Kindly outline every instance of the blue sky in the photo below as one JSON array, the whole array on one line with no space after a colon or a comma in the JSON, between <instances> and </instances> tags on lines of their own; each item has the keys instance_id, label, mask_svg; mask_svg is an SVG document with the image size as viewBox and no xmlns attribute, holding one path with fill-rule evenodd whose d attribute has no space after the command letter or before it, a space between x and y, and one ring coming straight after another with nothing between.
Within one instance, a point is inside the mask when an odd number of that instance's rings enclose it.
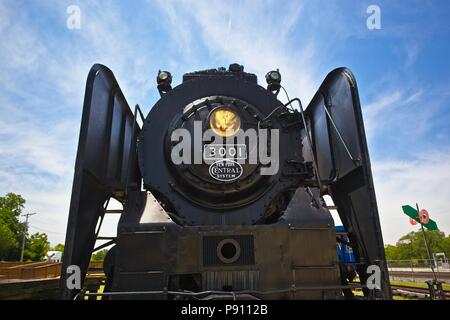
<instances>
[{"instance_id":1,"label":"blue sky","mask_svg":"<svg viewBox=\"0 0 450 320\"><path fill-rule=\"evenodd\" d=\"M158 98L154 79L158 69L168 69L174 76L174 83L179 83L184 72L221 66L236 62L243 64L247 71L256 73L263 84L265 72L279 67L291 96L299 96L307 104L328 72L339 66L346 66L352 69L358 81L385 241L392 244L402 235L413 229L401 212L401 205L417 202L428 210L443 232L450 233L450 128L450 24L448 20L450 1L440 1L337 1L128 1L0 0L0 193L13 192L22 194L27 200L27 211L40 213L31 218L31 232L46 231L53 245L64 240L85 83L89 69L95 63L105 64L113 70L130 105L139 103L146 113ZM381 8L381 30L369 30L366 25L367 9L373 3ZM81 11L81 29L72 31L66 27L69 5L78 5ZM114 220L106 223L106 233L115 233Z\"/></svg>"}]
</instances>

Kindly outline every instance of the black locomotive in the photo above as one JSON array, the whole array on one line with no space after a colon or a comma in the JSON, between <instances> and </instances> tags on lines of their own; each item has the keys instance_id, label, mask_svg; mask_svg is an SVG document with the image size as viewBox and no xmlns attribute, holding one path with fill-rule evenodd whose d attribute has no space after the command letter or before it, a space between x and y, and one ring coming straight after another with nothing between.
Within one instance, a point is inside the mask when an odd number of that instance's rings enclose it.
<instances>
[{"instance_id":1,"label":"black locomotive","mask_svg":"<svg viewBox=\"0 0 450 320\"><path fill-rule=\"evenodd\" d=\"M258 85L256 75L244 72L243 66L233 63L228 69L222 68L186 73L180 85L172 88L172 75L161 70L156 78L160 97L145 119L137 105L133 115L111 71L103 65L94 65L88 76L68 224L61 281L62 299L73 299L81 290L67 285L72 265L79 266L84 281L92 252L113 244L104 262L106 281L104 297L115 299L221 299L225 298L262 299L339 299L353 297L345 268L340 267L336 249L336 231L332 217L322 197L327 194L331 196L346 230L356 260L354 264L367 298L391 298L381 231L357 87L352 73L346 68L336 69L328 75L305 111L297 98L284 103L277 98L281 89L281 74L275 70L266 74L267 88ZM110 197L123 203L116 237L94 249ZM371 275L366 269L371 265L377 266L381 272L378 286L372 291L366 287ZM140 129L138 116L144 123Z\"/></svg>"}]
</instances>

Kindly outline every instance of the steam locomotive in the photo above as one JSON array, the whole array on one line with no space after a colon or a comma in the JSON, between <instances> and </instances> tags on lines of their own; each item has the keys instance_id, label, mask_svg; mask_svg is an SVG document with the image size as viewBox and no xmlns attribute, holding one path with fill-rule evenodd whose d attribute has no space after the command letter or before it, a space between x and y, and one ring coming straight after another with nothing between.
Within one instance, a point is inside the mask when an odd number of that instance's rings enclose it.
<instances>
[{"instance_id":1,"label":"steam locomotive","mask_svg":"<svg viewBox=\"0 0 450 320\"><path fill-rule=\"evenodd\" d=\"M222 68L185 73L181 84L172 89L172 74L161 70L156 77L160 97L145 119L138 105L132 112L112 72L106 66L94 65L88 74L65 246L61 282L62 299L73 299L80 296L81 288L68 285L74 265L81 271L81 283L85 278L92 252L112 245L104 262L106 281L103 298L118 299L334 299L353 298L351 278L340 264L336 249L337 235L333 219L323 197L328 194L332 199L347 233L346 241L355 256L352 264L360 279L360 286L367 298L391 298L383 243L356 81L349 69L339 68L329 73L305 111L299 98L290 99L282 84L279 70L267 72L265 88L258 84L256 75L245 72L243 65L231 64L228 69ZM123 206L117 228L117 236L107 239L99 237L99 230L111 198L118 200ZM380 270L378 287L369 286L371 275L366 268L374 265ZM280 90L285 91L288 103L280 102ZM97 240L109 240L95 248Z\"/></svg>"}]
</instances>

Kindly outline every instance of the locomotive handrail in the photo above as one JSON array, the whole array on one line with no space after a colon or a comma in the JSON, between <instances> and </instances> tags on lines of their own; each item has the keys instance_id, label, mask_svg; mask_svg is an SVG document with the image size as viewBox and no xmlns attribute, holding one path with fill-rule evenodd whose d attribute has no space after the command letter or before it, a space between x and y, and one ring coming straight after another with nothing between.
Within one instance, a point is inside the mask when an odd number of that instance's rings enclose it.
<instances>
[{"instance_id":1,"label":"locomotive handrail","mask_svg":"<svg viewBox=\"0 0 450 320\"><path fill-rule=\"evenodd\" d=\"M136 126L140 126L137 123L137 114L139 114L142 122L146 121L145 120L144 116L138 104L135 105L134 115L134 119L132 128L132 132L136 132ZM137 142L134 138L130 144L129 151L129 158L132 158L134 153L136 152ZM130 185L129 183L130 175L126 175L125 192L125 198L128 194ZM132 164L131 160L128 164L128 169L127 167L128 172L131 172L132 168ZM141 183L141 180L138 181Z\"/></svg>"},{"instance_id":2,"label":"locomotive handrail","mask_svg":"<svg viewBox=\"0 0 450 320\"><path fill-rule=\"evenodd\" d=\"M285 106L289 104L290 105L292 106L292 102L297 102L299 106L300 110L301 120L302 120L305 131L305 133L307 137L308 144L310 149L314 167L314 174L318 184L319 190L322 191L322 180L321 182L319 171L317 159L315 154L313 150L314 150L310 132L308 128L306 118L304 112L302 103L300 99L298 98L291 99Z\"/></svg>"},{"instance_id":3,"label":"locomotive handrail","mask_svg":"<svg viewBox=\"0 0 450 320\"><path fill-rule=\"evenodd\" d=\"M336 125L329 111L326 106L325 104L324 106L323 106L327 116L328 117L336 132L346 151L349 157L355 164L361 160L358 158L354 158L349 149L346 143L343 138L341 133L339 129Z\"/></svg>"},{"instance_id":4,"label":"locomotive handrail","mask_svg":"<svg viewBox=\"0 0 450 320\"><path fill-rule=\"evenodd\" d=\"M82 295L87 296L111 296L134 295L158 295L163 294L196 297L207 295L218 295L235 297L241 295L265 295L285 293L294 293L302 291L325 291L349 289L359 289L366 288L366 285L358 284L350 284L348 285L320 286L294 286L289 288L263 291L255 290L232 291L234 292L210 290L198 292L180 291L141 291L119 292L88 292L84 293L80 292L74 299L81 298Z\"/></svg>"}]
</instances>

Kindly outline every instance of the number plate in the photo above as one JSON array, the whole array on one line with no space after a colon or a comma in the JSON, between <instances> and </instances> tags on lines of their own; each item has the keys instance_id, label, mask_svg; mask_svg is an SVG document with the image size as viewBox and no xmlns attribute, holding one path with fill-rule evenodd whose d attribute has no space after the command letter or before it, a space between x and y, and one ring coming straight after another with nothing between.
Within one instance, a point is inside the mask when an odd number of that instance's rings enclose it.
<instances>
[{"instance_id":1,"label":"number plate","mask_svg":"<svg viewBox=\"0 0 450 320\"><path fill-rule=\"evenodd\" d=\"M243 159L243 160L247 159L247 152L245 144L209 144L204 146L204 152L203 154L204 160L232 159L239 160Z\"/></svg>"}]
</instances>

